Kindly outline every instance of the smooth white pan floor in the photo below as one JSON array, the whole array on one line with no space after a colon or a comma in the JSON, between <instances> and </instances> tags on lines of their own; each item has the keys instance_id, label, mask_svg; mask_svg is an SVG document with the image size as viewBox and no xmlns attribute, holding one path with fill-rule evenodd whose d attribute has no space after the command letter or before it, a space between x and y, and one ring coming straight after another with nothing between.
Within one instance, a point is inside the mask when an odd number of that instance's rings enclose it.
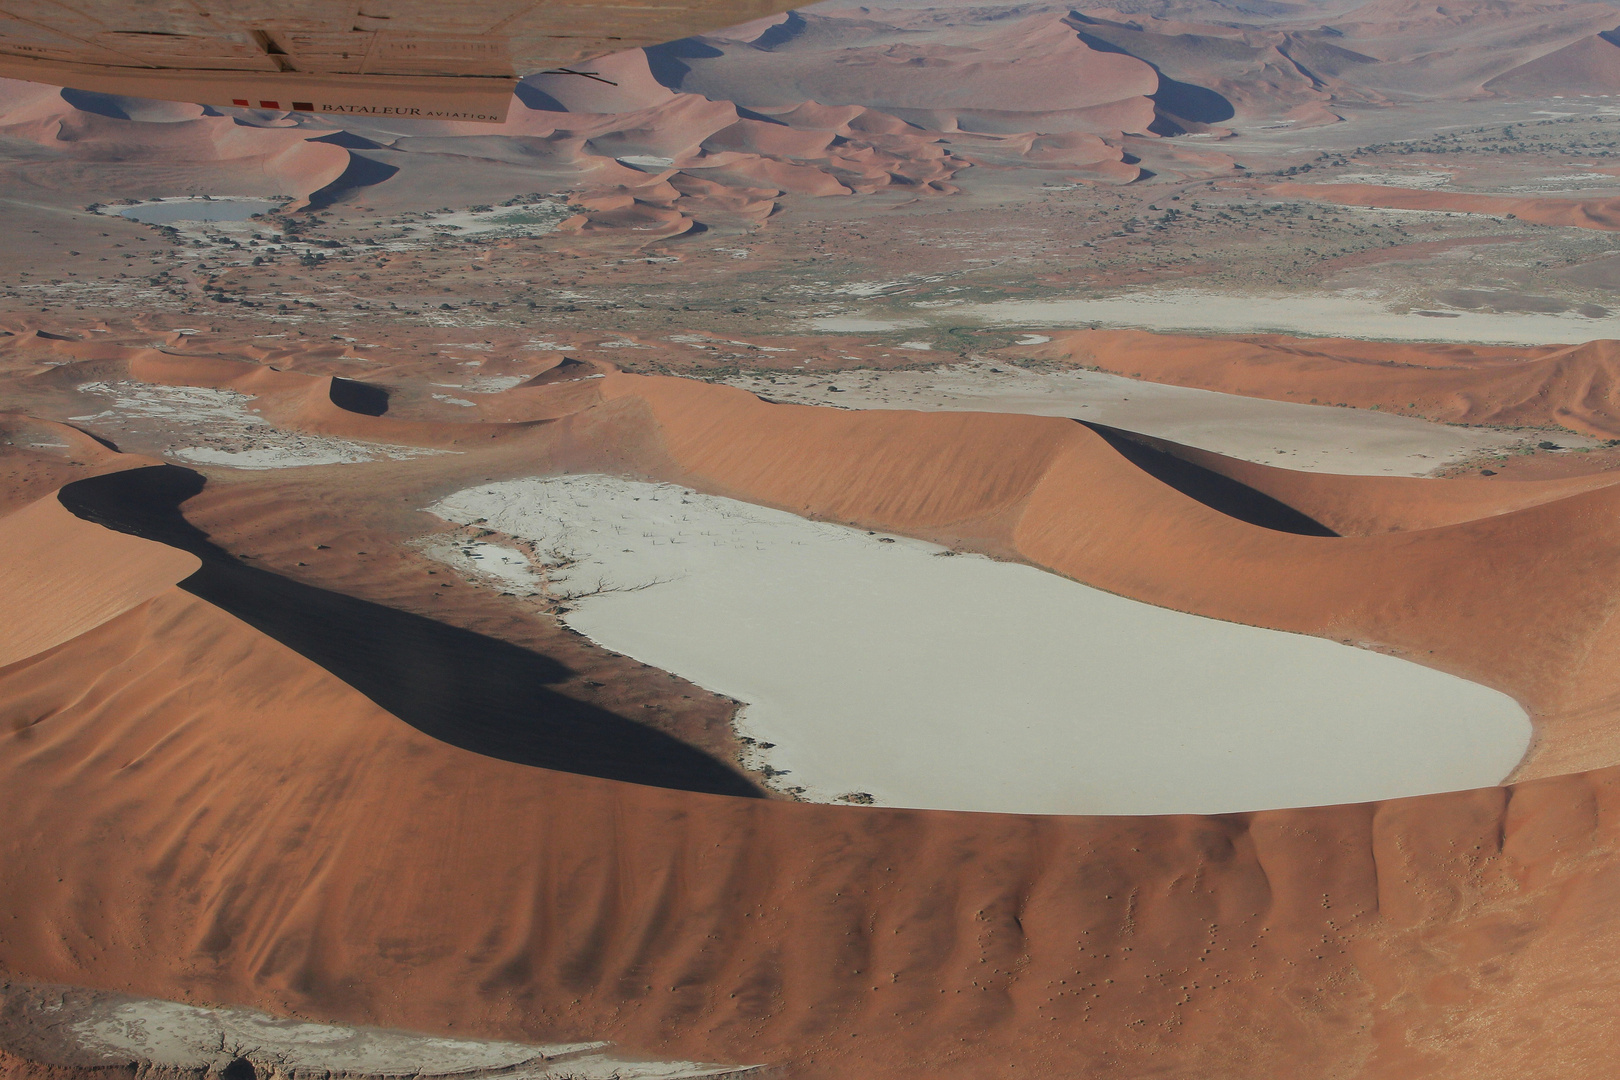
<instances>
[{"instance_id":1,"label":"smooth white pan floor","mask_svg":"<svg viewBox=\"0 0 1620 1080\"><path fill-rule=\"evenodd\" d=\"M1396 658L1319 639L1202 618L1116 596L1031 567L958 554L912 539L881 536L673 487L595 475L491 483L452 495L430 509L448 520L487 525L579 561L554 577L554 591L577 596L567 622L600 644L745 702L744 734L773 745L761 759L782 773L774 782L819 802L866 792L878 805L1052 814L1210 813L1360 801L1496 784L1519 762L1531 734L1526 714L1513 700L1491 689Z\"/></svg>"}]
</instances>

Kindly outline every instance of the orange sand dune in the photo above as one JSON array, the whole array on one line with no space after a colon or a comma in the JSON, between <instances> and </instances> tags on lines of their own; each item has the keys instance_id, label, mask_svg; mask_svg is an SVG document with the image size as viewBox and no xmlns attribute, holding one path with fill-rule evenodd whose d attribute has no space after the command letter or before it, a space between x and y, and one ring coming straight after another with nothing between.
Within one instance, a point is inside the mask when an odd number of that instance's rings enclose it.
<instances>
[{"instance_id":1,"label":"orange sand dune","mask_svg":"<svg viewBox=\"0 0 1620 1080\"><path fill-rule=\"evenodd\" d=\"M1605 34L1595 34L1536 58L1486 82L1483 89L1505 96L1550 96L1556 94L1578 94L1611 93L1620 89L1620 47L1614 43L1612 30Z\"/></svg>"},{"instance_id":2,"label":"orange sand dune","mask_svg":"<svg viewBox=\"0 0 1620 1080\"><path fill-rule=\"evenodd\" d=\"M1612 966L1589 962L1620 945L1612 904L1620 781L1614 769L1490 790L1367 805L1196 818L1047 818L803 805L678 792L535 769L454 748L406 726L297 653L198 597L172 589L52 651L0 670L0 700L31 703L0 738L0 840L11 854L0 887L0 966L13 975L449 1033L528 1038L612 1038L653 1053L782 1064L788 1078L1184 1073L1221 1077L1321 1074L1348 1060L1367 1078L1468 1075L1516 1080L1599 1074L1620 1031L1613 1010L1588 1007L1620 991ZM809 469L861 460L849 505L882 503L877 480L948 475L941 464L1004 453L1007 442L956 451L964 436L1010 433L1004 417L928 418L883 430L884 416L769 406L720 388L618 377L615 391L630 409L574 424L576 437L615 444L652 409L676 454L713 473L765 482L736 455L693 459L696 429L730 430L770 409L793 421L756 449L799 436L809 464L778 491L830 498ZM984 511L1022 485L1028 461L1010 463L975 491L980 505L937 480L931 494L886 505L919 521ZM74 504L138 516L151 499L120 509L117 481L70 491ZM1074 463L1101 440L1052 434L1036 443ZM1114 487L1148 487L1131 466ZM828 442L832 433L859 438L854 452ZM1093 498L1110 488L1099 459ZM1107 514L1106 496L1080 514Z\"/></svg>"},{"instance_id":3,"label":"orange sand dune","mask_svg":"<svg viewBox=\"0 0 1620 1080\"><path fill-rule=\"evenodd\" d=\"M690 232L695 222L737 219L756 225L777 209L773 200L783 193L823 197L868 193L897 184L912 184L934 193L949 190L948 180L965 163L951 160L932 133L924 133L894 117L856 107L832 110L807 101L784 111L781 123L743 117L733 103L670 90L654 80L646 53L639 50L607 57L591 66L621 86L559 76L541 76L519 97L528 110L515 113L502 132L544 135L544 152L530 139L522 142L520 159L531 162L538 151L578 171L583 184L575 201L583 212L563 225L564 231L596 234L630 233L640 243ZM464 145L494 157L487 128L430 138L404 138L392 145L406 151L461 153Z\"/></svg>"},{"instance_id":4,"label":"orange sand dune","mask_svg":"<svg viewBox=\"0 0 1620 1080\"><path fill-rule=\"evenodd\" d=\"M7 337L0 337L0 352L21 352L31 356L42 354L82 361L120 361L132 355L131 347L101 338L80 339L52 333L27 325L15 325L12 331Z\"/></svg>"},{"instance_id":5,"label":"orange sand dune","mask_svg":"<svg viewBox=\"0 0 1620 1080\"><path fill-rule=\"evenodd\" d=\"M413 421L381 417L387 406L387 392L370 385L336 377L308 375L254 363L203 356L181 356L156 350L129 350L127 369L131 378L150 383L226 388L258 397L264 416L281 426L323 434L376 442L398 442L439 449L460 448L471 442L480 446L517 435L528 426L527 420L504 424Z\"/></svg>"},{"instance_id":6,"label":"orange sand dune","mask_svg":"<svg viewBox=\"0 0 1620 1080\"><path fill-rule=\"evenodd\" d=\"M525 384L500 394L490 395L477 403L479 415L491 421L504 422L550 420L576 414L600 403L601 395L597 380L580 377L567 377L539 382L552 372L547 372Z\"/></svg>"},{"instance_id":7,"label":"orange sand dune","mask_svg":"<svg viewBox=\"0 0 1620 1080\"><path fill-rule=\"evenodd\" d=\"M606 400L646 406L681 483L815 517L968 544L1004 553L1122 595L1213 617L1373 645L1503 690L1530 709L1539 734L1520 775L1543 775L1620 761L1619 701L1609 673L1620 654L1620 624L1605 595L1582 584L1620 574L1620 486L1540 488L1564 497L1516 504L1480 487L1472 516L1449 491L1432 510L1407 494L1407 522L1449 521L1444 526L1339 538L1310 535L1312 524L1227 491L1189 495L1159 465L1134 463L1103 435L1073 421L1033 416L829 410L764 402L744 391L676 379L612 374L602 381ZM1364 478L1340 478L1337 516L1375 522L1390 488L1366 483L1374 496L1360 505L1350 495Z\"/></svg>"},{"instance_id":8,"label":"orange sand dune","mask_svg":"<svg viewBox=\"0 0 1620 1080\"><path fill-rule=\"evenodd\" d=\"M1536 224L1594 229L1609 231L1620 230L1620 198L1591 199L1546 198L1485 195L1439 190L1421 190L1365 184L1313 184L1283 183L1267 186L1266 193L1285 198L1301 198L1353 206L1474 213L1516 218Z\"/></svg>"},{"instance_id":9,"label":"orange sand dune","mask_svg":"<svg viewBox=\"0 0 1620 1080\"><path fill-rule=\"evenodd\" d=\"M1270 334L1215 338L1125 330L1054 331L1051 343L1017 350L1021 356L1037 355L1166 383L1269 399L1380 408L1445 422L1513 426L1559 426L1597 437L1620 438L1620 343L1603 340L1577 345L1522 347L1370 342L1345 339L1302 339Z\"/></svg>"},{"instance_id":10,"label":"orange sand dune","mask_svg":"<svg viewBox=\"0 0 1620 1080\"><path fill-rule=\"evenodd\" d=\"M126 119L78 109L54 89L43 95L36 85L0 79L6 92L0 114L0 133L38 143L56 159L13 167L15 179L28 183L100 193L104 188L94 182L94 171L84 178L62 167L70 161L94 170L117 163L126 191L132 175L147 174L156 194L173 194L176 177L203 178L211 192L307 197L336 180L350 164L351 154L340 146L309 141L321 133L297 127L243 126L229 116L205 115L199 106L163 104L161 119Z\"/></svg>"},{"instance_id":11,"label":"orange sand dune","mask_svg":"<svg viewBox=\"0 0 1620 1080\"><path fill-rule=\"evenodd\" d=\"M0 412L0 436L10 445L59 447L82 465L125 467L130 459L128 455L120 454L73 425L46 420L18 413Z\"/></svg>"},{"instance_id":12,"label":"orange sand dune","mask_svg":"<svg viewBox=\"0 0 1620 1080\"><path fill-rule=\"evenodd\" d=\"M602 402L599 381L611 367L555 353L553 365L516 387L498 394L484 395L478 403L479 416L492 421L527 421L558 418L581 412Z\"/></svg>"},{"instance_id":13,"label":"orange sand dune","mask_svg":"<svg viewBox=\"0 0 1620 1080\"><path fill-rule=\"evenodd\" d=\"M685 57L681 89L736 101L752 108L793 105L807 100L830 106L862 105L893 113L899 110L1036 112L1083 109L1150 95L1158 89L1158 78L1149 64L1120 52L1093 50L1057 15L1029 15L997 25L937 28L933 33L897 35L870 34L873 25L796 12L768 44L763 38L728 50L724 64Z\"/></svg>"},{"instance_id":14,"label":"orange sand dune","mask_svg":"<svg viewBox=\"0 0 1620 1080\"><path fill-rule=\"evenodd\" d=\"M20 510L50 495L65 484L106 470L127 468L132 460L147 463L147 459L117 453L75 427L16 413L0 412L0 516Z\"/></svg>"},{"instance_id":15,"label":"orange sand dune","mask_svg":"<svg viewBox=\"0 0 1620 1080\"><path fill-rule=\"evenodd\" d=\"M1123 437L1230 479L1280 501L1342 536L1371 536L1389 532L1419 530L1453 525L1550 503L1587 491L1620 483L1620 473L1601 472L1526 483L1497 483L1481 477L1458 477L1438 483L1431 479L1389 476L1350 476L1276 468L1142 435L1121 433Z\"/></svg>"},{"instance_id":16,"label":"orange sand dune","mask_svg":"<svg viewBox=\"0 0 1620 1080\"><path fill-rule=\"evenodd\" d=\"M1506 496L1493 485L1306 478L1209 461L1191 481L1161 460L1137 460L1115 438L1064 419L1022 416L831 411L763 402L744 391L685 380L619 374L527 387L494 396L481 412L506 423L447 424L368 415L366 387L244 363L150 352L132 358L130 371L147 379L229 386L259 395L267 417L291 426L380 442L476 451L556 445L590 417L635 417L636 446L652 438L666 456L629 465L635 471L814 516L956 541L1015 557L1127 596L1219 618L1375 645L1507 691L1531 709L1539 733L1524 776L1620 761L1606 665L1620 638L1601 593L1572 587L1571 581L1604 580L1620 567L1620 543L1595 524L1620 514L1620 488L1581 480L1528 484ZM1207 490L1209 473L1236 479L1244 491ZM626 469L624 453L614 452L612 472ZM334 395L360 395L358 403L333 401ZM1369 368L1369 382L1388 371Z\"/></svg>"},{"instance_id":17,"label":"orange sand dune","mask_svg":"<svg viewBox=\"0 0 1620 1080\"><path fill-rule=\"evenodd\" d=\"M1360 5L1333 11L1283 8L1249 13L1197 4L1161 9L1161 17L1104 10L1062 13L1033 6L979 10L896 9L795 12L771 24L600 57L586 65L601 79L542 73L521 81L505 124L419 121L399 130L385 119L209 115L201 107L77 93L5 81L0 130L37 146L6 164L7 176L24 187L100 197L113 170L124 189L158 196L182 191L295 196L299 205L325 205L362 186L374 208L456 196L472 204L490 201L504 181L483 170L475 182L459 164L468 158L501 163L502 177L538 167L550 191L579 192L585 199L567 231L617 235L639 244L684 235L701 225L748 231L769 219L778 196L866 195L897 186L932 195L957 192L951 178L968 165L1056 167L1111 184L1135 180L1143 170L1123 160L1126 139L1140 137L1180 166L1163 175L1207 176L1232 170L1230 159L1166 151L1179 134L1229 134L1228 124L1284 119L1297 125L1335 122L1350 108L1404 101L1592 92L1620 80L1612 13L1602 5ZM1402 207L1414 197L1425 207L1517 215L1529 221L1610 229L1620 216L1607 200L1538 200L1345 187L1339 194L1282 187L1289 195ZM1071 162L1048 146L1026 159L982 138L1077 135L1108 139L1109 156L1088 150ZM709 183L674 183L677 194L651 198L666 160L672 173ZM600 209L591 201L629 195L631 203ZM358 140L322 141L345 129Z\"/></svg>"},{"instance_id":18,"label":"orange sand dune","mask_svg":"<svg viewBox=\"0 0 1620 1080\"><path fill-rule=\"evenodd\" d=\"M0 564L0 594L7 596L8 616L0 625L0 667L22 660L73 639L137 606L193 573L200 564L195 557L172 547L103 529L69 514L53 495L0 518L0 549L6 553Z\"/></svg>"}]
</instances>

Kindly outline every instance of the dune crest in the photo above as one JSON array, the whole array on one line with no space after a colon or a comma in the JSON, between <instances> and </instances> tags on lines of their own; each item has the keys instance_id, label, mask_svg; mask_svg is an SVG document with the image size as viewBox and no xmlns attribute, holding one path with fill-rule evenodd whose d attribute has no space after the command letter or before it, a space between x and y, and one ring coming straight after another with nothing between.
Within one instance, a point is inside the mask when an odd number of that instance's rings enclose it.
<instances>
[{"instance_id":1,"label":"dune crest","mask_svg":"<svg viewBox=\"0 0 1620 1080\"><path fill-rule=\"evenodd\" d=\"M1377 1078L1467 1063L1483 1076L1534 1075L1534 1062L1505 1019L1532 1007L1558 1018L1609 984L1602 972L1576 986L1557 972L1612 940L1606 871L1615 854L1613 770L1492 790L1354 806L1201 818L1046 818L797 805L696 795L537 770L448 747L398 722L316 667L196 597L170 591L49 653L0 671L7 701L26 695L48 716L0 756L6 838L50 833L53 845L21 844L0 889L0 910L16 915L0 945L0 962L13 974L186 1001L229 1000L278 1013L528 1041L613 1037L632 1050L701 1059L790 1062L802 1077L974 1075L983 1059L1015 1056L1058 1074L1107 1058L1130 1072L1171 1062L1199 1074L1315 1070L1347 1056L1375 1057ZM1457 1003L1495 1021L1459 1051ZM1169 1016L1175 1038L1140 1037L1132 1019ZM83 671L106 670L92 699L81 694ZM1442 998L1409 990L1439 979L1452 989ZM937 1034L971 1030L970 1054ZM118 896L119 904L83 905L89 892ZM1580 1013L1584 1034L1614 1025Z\"/></svg>"},{"instance_id":2,"label":"dune crest","mask_svg":"<svg viewBox=\"0 0 1620 1080\"><path fill-rule=\"evenodd\" d=\"M1306 535L1250 523L1222 492L1185 491L1127 458L1101 435L1078 423L1058 418L963 413L851 412L767 403L741 390L667 378L612 374L602 381L607 401L644 402L674 469L657 475L714 493L866 528L882 528L1018 558L1106 590L1176 610L1380 647L1507 692L1529 708L1541 733L1520 773L1544 776L1540 757L1592 767L1620 760L1620 746L1589 711L1611 698L1599 666L1570 669L1570 662L1620 634L1620 625L1602 599L1570 584L1580 576L1606 576L1620 565L1620 548L1591 523L1620 516L1620 486L1553 486L1559 496L1506 511L1496 494L1477 491L1475 508L1377 510L1375 500L1337 512L1386 522L1449 520L1442 526L1353 537ZM1338 478L1342 495L1373 478ZM1482 587L1481 567L1491 567L1489 589ZM1549 544L1562 554L1548 561Z\"/></svg>"},{"instance_id":3,"label":"dune crest","mask_svg":"<svg viewBox=\"0 0 1620 1080\"><path fill-rule=\"evenodd\" d=\"M1220 338L1129 330L1054 331L1051 342L1028 348L1027 352L1154 381L1255 397L1393 410L1444 422L1524 426L1559 426L1601 438L1620 438L1620 343L1601 339L1581 344L1520 347L1378 342L1257 335Z\"/></svg>"},{"instance_id":4,"label":"dune crest","mask_svg":"<svg viewBox=\"0 0 1620 1080\"><path fill-rule=\"evenodd\" d=\"M775 1080L1315 1080L1582 1080L1612 1073L1620 1000L1620 397L1620 313L1619 219L1616 4L1474 0L1115 0L1111 7L826 5L518 79L504 124L190 105L0 84L0 167L12 182L0 354L0 792L0 1080L532 1080L572 1071L596 1080L748 1062ZM1052 331L1102 323L1380 333L1426 343ZM539 488L579 493L540 528L504 512ZM45 1036L78 1037L76 1057L15 1035L33 1006ZM594 632L587 616L619 604L625 638ZM300 1057L286 1038L341 1050Z\"/></svg>"},{"instance_id":5,"label":"dune crest","mask_svg":"<svg viewBox=\"0 0 1620 1080\"><path fill-rule=\"evenodd\" d=\"M1597 656L1620 631L1601 599L1570 584L1616 572L1620 549L1589 523L1620 514L1620 488L1598 477L1513 485L1320 476L1254 467L1164 443L1143 457L1110 433L1058 417L864 410L852 412L768 403L743 390L675 378L623 374L598 361L587 377L513 387L480 409L495 423L397 420L362 386L247 363L149 352L132 358L130 370L156 381L226 385L260 396L265 415L289 426L392 445L461 450L558 447L583 437L591 453L570 452L571 467L647 476L816 518L898 532L1018 559L1137 600L1221 619L1371 645L1506 692L1530 710L1539 735L1520 774L1544 775L1554 761L1588 768L1620 760L1620 747L1601 719L1614 709ZM1321 370L1323 361L1262 340L1281 362ZM1473 352L1430 349L1437 371L1466 365ZM1370 386L1391 377L1388 365L1356 365L1353 353L1339 364L1364 372ZM1131 337L1096 332L1096 340L1146 357ZM1188 338L1188 355L1202 358L1209 343ZM1047 346L1062 355L1075 341L1060 336ZM334 389L362 398L345 406L334 400ZM596 442L611 430L622 445Z\"/></svg>"},{"instance_id":6,"label":"dune crest","mask_svg":"<svg viewBox=\"0 0 1620 1080\"><path fill-rule=\"evenodd\" d=\"M195 557L168 546L108 530L72 515L53 495L0 517L0 547L7 553L0 565L0 667L27 659L88 632L161 594L194 572L201 565Z\"/></svg>"},{"instance_id":7,"label":"dune crest","mask_svg":"<svg viewBox=\"0 0 1620 1080\"><path fill-rule=\"evenodd\" d=\"M0 886L0 912L17 914L0 943L0 964L16 975L180 1000L230 1000L280 1013L530 1041L609 1037L636 1051L700 1060L786 1062L803 1077L976 1075L985 1060L1012 1059L1060 1076L1108 1059L1130 1074L1171 1063L1196 1074L1315 1071L1357 1057L1381 1080L1465 1063L1484 1076L1533 1075L1538 1058L1515 1037L1510 1018L1533 1008L1606 1043L1613 1024L1576 1007L1608 983L1567 979L1568 966L1614 940L1608 880L1616 852L1614 767L1455 795L1218 817L1058 818L802 805L722 796L585 776L546 738L522 751L469 724L495 712L454 707L458 694L488 694L493 666L458 651L466 638L332 595L316 609L297 583L215 549L209 581L163 592L53 649L0 670L0 695L38 710L26 736L0 733L0 836L18 855ZM617 372L597 369L500 393L558 416L483 460L502 467L627 473L1016 557L1151 603L1381 646L1500 687L1533 707L1541 738L1529 768L1614 761L1612 671L1620 640L1605 601L1584 585L1618 573L1616 488L1525 482L1523 505L1492 489L1360 478L1306 479L1200 459L1303 515L1331 514L1370 535L1314 535L1245 520L1230 488L1191 484L1065 418L834 410L769 404L737 388ZM167 543L204 544L176 507L201 481L141 493L159 469L98 483ZM281 382L284 371L150 354L146 377ZM535 692L561 673L530 657L500 681L542 726L564 721L564 702ZM408 679L431 677L442 644L453 693L427 716ZM231 484L231 517L247 521L285 495ZM294 551L322 538L283 513ZM414 626L408 654L374 640ZM386 413L360 417L379 431L410 430ZM1174 1022L1164 1038L1132 1023L1147 1015ZM1459 1021L1459 1002L1489 1021L1483 1034ZM939 1031L973 1031L970 1044L939 1040ZM120 903L85 907L82 895L116 895ZM332 392L308 376L298 393Z\"/></svg>"},{"instance_id":8,"label":"dune crest","mask_svg":"<svg viewBox=\"0 0 1620 1080\"><path fill-rule=\"evenodd\" d=\"M0 132L37 143L54 153L59 162L42 167L55 186L79 187L85 180L66 167L71 164L91 174L112 168L140 170L169 185L193 183L214 194L291 195L303 200L337 181L351 165L351 152L338 146L309 141L324 132L295 127L243 124L233 118L191 107L193 115L163 116L160 120L140 111L134 116L91 111L97 103L78 98L83 109L68 99L71 90L41 94L30 85L4 80L6 88L30 88L21 93L6 93L0 114Z\"/></svg>"}]
</instances>

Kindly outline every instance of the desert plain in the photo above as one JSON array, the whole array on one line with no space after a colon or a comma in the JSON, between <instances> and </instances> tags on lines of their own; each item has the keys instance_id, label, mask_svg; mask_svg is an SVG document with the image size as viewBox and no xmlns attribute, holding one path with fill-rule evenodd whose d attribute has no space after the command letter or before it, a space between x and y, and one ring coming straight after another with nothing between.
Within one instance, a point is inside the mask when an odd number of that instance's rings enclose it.
<instances>
[{"instance_id":1,"label":"desert plain","mask_svg":"<svg viewBox=\"0 0 1620 1080\"><path fill-rule=\"evenodd\" d=\"M1562 1077L1604 1075L1617 1037L1620 937L1620 400L1620 7L1610 4L1161 2L1089 10L1039 4L818 6L521 80L504 122L395 121L159 102L9 80L0 99L0 663L0 1076L357 1077Z\"/></svg>"}]
</instances>

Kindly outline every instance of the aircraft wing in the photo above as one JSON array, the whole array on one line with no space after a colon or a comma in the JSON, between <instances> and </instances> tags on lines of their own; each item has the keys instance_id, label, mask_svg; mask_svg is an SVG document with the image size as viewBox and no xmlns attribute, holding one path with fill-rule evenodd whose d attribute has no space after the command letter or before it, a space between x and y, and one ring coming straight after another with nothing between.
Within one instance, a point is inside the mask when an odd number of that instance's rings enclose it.
<instances>
[{"instance_id":1,"label":"aircraft wing","mask_svg":"<svg viewBox=\"0 0 1620 1080\"><path fill-rule=\"evenodd\" d=\"M504 118L514 84L522 76L627 49L712 31L790 9L782 0L270 0L0 0L0 76L111 94L273 110L378 115L498 122Z\"/></svg>"}]
</instances>

